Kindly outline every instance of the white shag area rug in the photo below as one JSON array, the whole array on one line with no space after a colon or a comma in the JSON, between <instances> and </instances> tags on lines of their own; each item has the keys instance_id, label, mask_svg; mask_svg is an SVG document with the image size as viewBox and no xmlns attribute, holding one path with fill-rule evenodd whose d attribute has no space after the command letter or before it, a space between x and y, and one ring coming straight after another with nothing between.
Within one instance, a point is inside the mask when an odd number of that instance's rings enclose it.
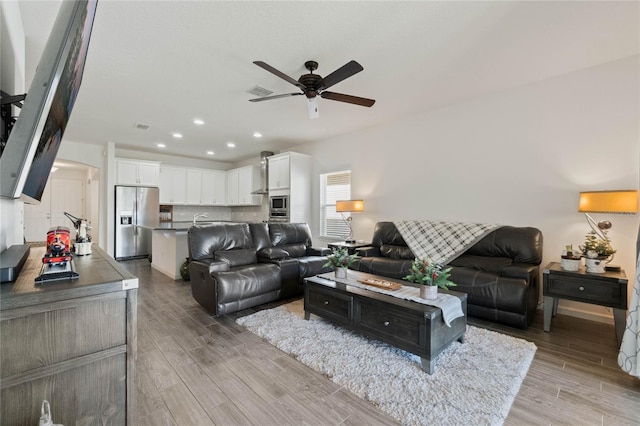
<instances>
[{"instance_id":1,"label":"white shag area rug","mask_svg":"<svg viewBox=\"0 0 640 426\"><path fill-rule=\"evenodd\" d=\"M323 374L404 424L411 425L498 425L504 422L536 351L535 343L468 325L464 343L454 342L437 357L433 376L423 372L419 357L381 342L363 337L313 315L309 321L304 320L303 304L302 299L273 309L262 311L236 319L238 323L311 368Z\"/></svg>"}]
</instances>

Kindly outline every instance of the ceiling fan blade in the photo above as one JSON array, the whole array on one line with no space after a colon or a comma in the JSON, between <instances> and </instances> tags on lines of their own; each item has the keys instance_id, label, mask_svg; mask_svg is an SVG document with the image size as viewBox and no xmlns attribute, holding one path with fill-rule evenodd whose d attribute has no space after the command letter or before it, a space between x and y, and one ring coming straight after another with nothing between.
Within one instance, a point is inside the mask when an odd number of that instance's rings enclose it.
<instances>
[{"instance_id":1,"label":"ceiling fan blade","mask_svg":"<svg viewBox=\"0 0 640 426\"><path fill-rule=\"evenodd\" d=\"M323 91L320 95L322 98L337 101L354 104L367 107L371 107L375 102L375 100L343 94L332 92Z\"/></svg>"},{"instance_id":2,"label":"ceiling fan blade","mask_svg":"<svg viewBox=\"0 0 640 426\"><path fill-rule=\"evenodd\" d=\"M290 93L288 94L283 94L270 96L258 98L251 99L248 101L253 102L258 102L263 101L270 100L287 97L295 96L299 95L303 95L303 93Z\"/></svg>"},{"instance_id":3,"label":"ceiling fan blade","mask_svg":"<svg viewBox=\"0 0 640 426\"><path fill-rule=\"evenodd\" d=\"M323 88L326 89L363 70L363 67L357 62L352 60L346 64L332 73L323 78L324 82Z\"/></svg>"},{"instance_id":4,"label":"ceiling fan blade","mask_svg":"<svg viewBox=\"0 0 640 426\"><path fill-rule=\"evenodd\" d=\"M303 90L306 90L306 87L291 77L278 70L262 61L254 61L253 63L279 77Z\"/></svg>"}]
</instances>

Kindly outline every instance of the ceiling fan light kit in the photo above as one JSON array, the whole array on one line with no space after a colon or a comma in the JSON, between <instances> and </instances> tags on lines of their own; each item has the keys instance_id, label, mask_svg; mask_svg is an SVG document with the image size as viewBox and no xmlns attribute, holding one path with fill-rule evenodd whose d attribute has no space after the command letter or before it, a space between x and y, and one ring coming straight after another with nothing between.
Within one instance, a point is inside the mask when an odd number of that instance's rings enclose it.
<instances>
[{"instance_id":1,"label":"ceiling fan light kit","mask_svg":"<svg viewBox=\"0 0 640 426\"><path fill-rule=\"evenodd\" d=\"M259 97L259 98L250 99L251 102L257 102L276 99L293 96L305 95L307 99L307 103L309 118L315 118L319 117L317 95L322 98L361 106L370 107L375 103L375 100L344 94L326 91L330 87L346 79L363 70L362 66L354 60L352 60L324 78L318 74L312 74L318 67L317 61L309 61L305 62L305 67L309 70L309 74L304 74L297 80L296 80L262 61L254 61L254 64L260 67L299 88L301 92Z\"/></svg>"},{"instance_id":2,"label":"ceiling fan light kit","mask_svg":"<svg viewBox=\"0 0 640 426\"><path fill-rule=\"evenodd\" d=\"M308 114L310 119L314 119L319 117L318 105L317 98L313 97L314 98L308 98L307 101Z\"/></svg>"}]
</instances>

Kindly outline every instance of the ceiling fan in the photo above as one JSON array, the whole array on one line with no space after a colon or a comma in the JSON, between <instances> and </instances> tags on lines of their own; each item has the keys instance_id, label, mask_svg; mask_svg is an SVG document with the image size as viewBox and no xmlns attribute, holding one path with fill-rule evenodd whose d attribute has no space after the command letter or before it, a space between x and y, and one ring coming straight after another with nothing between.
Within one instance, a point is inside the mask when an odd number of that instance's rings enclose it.
<instances>
[{"instance_id":1,"label":"ceiling fan","mask_svg":"<svg viewBox=\"0 0 640 426\"><path fill-rule=\"evenodd\" d=\"M305 95L307 99L307 104L310 118L316 118L319 116L317 103L318 94L321 98L368 107L372 107L376 100L328 91L325 90L363 70L362 66L354 60L352 60L346 64L325 77L313 73L318 67L317 61L308 61L303 65L309 70L309 74L304 74L297 80L296 80L262 61L254 61L253 63L299 88L301 92L276 95L250 99L251 102L257 102L293 96Z\"/></svg>"}]
</instances>

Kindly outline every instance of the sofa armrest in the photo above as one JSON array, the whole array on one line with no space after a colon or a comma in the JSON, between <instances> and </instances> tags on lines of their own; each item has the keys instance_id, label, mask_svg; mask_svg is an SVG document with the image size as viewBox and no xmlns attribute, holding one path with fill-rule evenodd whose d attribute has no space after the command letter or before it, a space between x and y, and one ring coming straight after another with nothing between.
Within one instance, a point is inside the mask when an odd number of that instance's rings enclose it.
<instances>
[{"instance_id":1,"label":"sofa armrest","mask_svg":"<svg viewBox=\"0 0 640 426\"><path fill-rule=\"evenodd\" d=\"M358 256L363 257L369 257L380 256L380 251L378 247L368 246L370 247L365 247L357 248L354 253Z\"/></svg>"},{"instance_id":2,"label":"sofa armrest","mask_svg":"<svg viewBox=\"0 0 640 426\"><path fill-rule=\"evenodd\" d=\"M529 283L535 282L535 280L539 274L539 265L535 265L524 263L514 263L502 269L501 275L505 277L518 278L524 279Z\"/></svg>"},{"instance_id":3,"label":"sofa armrest","mask_svg":"<svg viewBox=\"0 0 640 426\"><path fill-rule=\"evenodd\" d=\"M307 253L305 253L309 256L327 256L331 254L332 253L332 249L328 248L322 248L308 247L307 249Z\"/></svg>"},{"instance_id":4,"label":"sofa armrest","mask_svg":"<svg viewBox=\"0 0 640 426\"><path fill-rule=\"evenodd\" d=\"M267 263L274 260L285 259L290 257L290 253L283 249L275 247L269 247L271 248L266 248L259 251L257 255L260 262Z\"/></svg>"},{"instance_id":5,"label":"sofa armrest","mask_svg":"<svg viewBox=\"0 0 640 426\"><path fill-rule=\"evenodd\" d=\"M211 273L229 270L229 265L224 262L217 262L212 259L206 259L202 261L190 261L189 267L191 286L193 296L210 314L218 315L217 306L217 289L216 280Z\"/></svg>"}]
</instances>

